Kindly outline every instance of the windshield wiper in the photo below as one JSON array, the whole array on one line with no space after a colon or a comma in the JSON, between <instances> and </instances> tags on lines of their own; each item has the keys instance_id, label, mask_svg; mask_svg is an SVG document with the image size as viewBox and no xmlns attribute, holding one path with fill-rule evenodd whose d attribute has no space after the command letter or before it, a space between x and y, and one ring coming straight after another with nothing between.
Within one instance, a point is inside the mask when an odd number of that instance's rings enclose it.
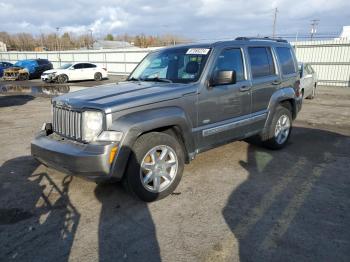
<instances>
[{"instance_id":1,"label":"windshield wiper","mask_svg":"<svg viewBox=\"0 0 350 262\"><path fill-rule=\"evenodd\" d=\"M143 81L147 81L162 82L173 83L173 81L165 78L154 77L152 78L147 78L139 79Z\"/></svg>"}]
</instances>

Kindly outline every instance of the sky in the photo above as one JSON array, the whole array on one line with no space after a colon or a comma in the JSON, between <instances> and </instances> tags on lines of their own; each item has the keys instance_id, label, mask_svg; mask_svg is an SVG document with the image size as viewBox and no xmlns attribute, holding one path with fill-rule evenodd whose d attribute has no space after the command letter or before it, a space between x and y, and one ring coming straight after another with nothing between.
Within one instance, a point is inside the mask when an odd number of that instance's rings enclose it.
<instances>
[{"instance_id":1,"label":"sky","mask_svg":"<svg viewBox=\"0 0 350 262\"><path fill-rule=\"evenodd\" d=\"M319 19L318 33L339 33L343 25L350 25L350 0L282 0L278 1L274 0L185 0L132 0L115 1L107 0L72 0L68 1L62 0L27 0L5 1L0 0L0 31L5 31L11 33L25 32L35 34L55 32L57 27L61 27L59 33L68 32L80 34L92 31L95 38L100 38L108 33L133 35L143 33L149 35L173 34L192 39L203 40L223 39L241 36L271 35L272 31L274 8L278 8L276 30L278 35L301 35L310 33L312 19Z\"/></svg>"}]
</instances>

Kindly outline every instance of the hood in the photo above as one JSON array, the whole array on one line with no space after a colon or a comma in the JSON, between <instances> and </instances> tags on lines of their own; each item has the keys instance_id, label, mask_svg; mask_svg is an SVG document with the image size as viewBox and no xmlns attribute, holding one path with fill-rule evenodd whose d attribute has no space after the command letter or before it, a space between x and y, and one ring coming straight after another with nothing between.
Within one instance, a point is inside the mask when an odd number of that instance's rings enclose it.
<instances>
[{"instance_id":1,"label":"hood","mask_svg":"<svg viewBox=\"0 0 350 262\"><path fill-rule=\"evenodd\" d=\"M173 99L179 98L186 94L193 93L196 91L196 86L192 84L163 83L151 82L122 82L118 84L112 84L94 87L66 94L53 99L53 103L68 105L74 108L80 109L85 108L94 108L102 110L106 112L114 112L129 108L140 106Z\"/></svg>"},{"instance_id":2,"label":"hood","mask_svg":"<svg viewBox=\"0 0 350 262\"><path fill-rule=\"evenodd\" d=\"M16 66L11 66L13 67L9 67L3 70L6 71L23 71L21 70L29 71L27 69L22 67Z\"/></svg>"},{"instance_id":3,"label":"hood","mask_svg":"<svg viewBox=\"0 0 350 262\"><path fill-rule=\"evenodd\" d=\"M52 70L47 70L42 73L46 74L55 73L59 70L57 69L50 69Z\"/></svg>"}]
</instances>

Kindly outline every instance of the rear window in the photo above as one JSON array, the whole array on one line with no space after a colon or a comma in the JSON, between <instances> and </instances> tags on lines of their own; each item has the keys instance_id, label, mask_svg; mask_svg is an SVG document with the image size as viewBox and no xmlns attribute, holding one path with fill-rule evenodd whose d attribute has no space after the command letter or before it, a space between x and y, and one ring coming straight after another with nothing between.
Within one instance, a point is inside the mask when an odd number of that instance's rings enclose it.
<instances>
[{"instance_id":1,"label":"rear window","mask_svg":"<svg viewBox=\"0 0 350 262\"><path fill-rule=\"evenodd\" d=\"M268 76L275 75L275 68L271 52L271 49L266 47L249 47L248 49L251 67L252 73L252 77L255 78L263 77Z\"/></svg>"},{"instance_id":2,"label":"rear window","mask_svg":"<svg viewBox=\"0 0 350 262\"><path fill-rule=\"evenodd\" d=\"M278 59L280 62L282 68L282 72L284 75L296 73L296 71L292 55L290 48L286 47L277 47L276 50Z\"/></svg>"}]
</instances>

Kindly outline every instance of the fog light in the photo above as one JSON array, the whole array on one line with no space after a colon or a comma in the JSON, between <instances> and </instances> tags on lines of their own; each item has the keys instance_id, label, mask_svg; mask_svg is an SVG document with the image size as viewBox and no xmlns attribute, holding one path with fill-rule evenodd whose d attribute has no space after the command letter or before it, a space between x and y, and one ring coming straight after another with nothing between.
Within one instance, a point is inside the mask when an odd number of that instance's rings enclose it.
<instances>
[{"instance_id":1,"label":"fog light","mask_svg":"<svg viewBox=\"0 0 350 262\"><path fill-rule=\"evenodd\" d=\"M111 150L109 158L109 163L112 164L116 155L118 148L118 146L114 146Z\"/></svg>"}]
</instances>

